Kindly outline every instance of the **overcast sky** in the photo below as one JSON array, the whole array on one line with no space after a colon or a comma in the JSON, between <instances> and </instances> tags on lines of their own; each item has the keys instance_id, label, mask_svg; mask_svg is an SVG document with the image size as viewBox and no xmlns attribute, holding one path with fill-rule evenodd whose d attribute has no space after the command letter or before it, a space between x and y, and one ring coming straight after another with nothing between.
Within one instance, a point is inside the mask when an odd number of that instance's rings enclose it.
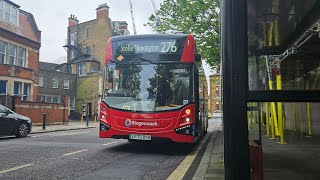
<instances>
[{"instance_id":1,"label":"overcast sky","mask_svg":"<svg viewBox=\"0 0 320 180\"><path fill-rule=\"evenodd\" d=\"M113 20L125 20L129 25L129 30L131 34L133 34L129 0L90 0L86 1L72 0L12 0L16 3L21 6L20 8L33 14L39 28L42 32L42 42L40 52L40 61L53 62L61 57L66 56L66 52L63 47L67 37L67 31L68 17L73 13L81 23L96 18L96 9L100 4L107 3L110 8L109 16ZM133 4L134 14L137 31L140 34L147 34L154 33L150 27L143 26L143 24L147 22L149 16L154 12L152 4L150 0L132 0ZM156 4L156 8L159 9L161 0L154 0Z\"/></svg>"},{"instance_id":2,"label":"overcast sky","mask_svg":"<svg viewBox=\"0 0 320 180\"><path fill-rule=\"evenodd\" d=\"M123 20L128 22L128 29L132 35L133 33L131 15L130 11L129 0L76 0L11 0L22 7L19 8L33 14L39 29L42 31L41 38L40 61L59 63L63 63L62 58L66 56L66 52L63 47L65 44L67 37L67 27L70 14L74 14L80 22L79 23L94 19L96 18L96 9L100 4L107 3L110 8L109 11L109 15L112 20ZM143 24L147 23L149 17L154 11L151 0L132 0L133 4L133 9L137 32L139 34L155 34L150 27L143 26ZM164 0L154 0L157 9L160 9L160 4ZM207 65L204 67L207 77L210 71Z\"/></svg>"}]
</instances>

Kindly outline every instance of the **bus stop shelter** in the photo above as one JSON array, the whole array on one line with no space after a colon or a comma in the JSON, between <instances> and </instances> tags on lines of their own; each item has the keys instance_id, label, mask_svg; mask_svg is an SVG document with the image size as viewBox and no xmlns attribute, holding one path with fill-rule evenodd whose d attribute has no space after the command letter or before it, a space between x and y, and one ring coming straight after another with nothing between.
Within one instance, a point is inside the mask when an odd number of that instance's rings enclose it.
<instances>
[{"instance_id":1,"label":"bus stop shelter","mask_svg":"<svg viewBox=\"0 0 320 180\"><path fill-rule=\"evenodd\" d=\"M317 111L320 107L318 103L320 99L320 50L320 0L221 0L221 27L223 86L223 110L224 151L225 179L229 180L242 179L262 179L263 170L259 167L262 154L253 148L252 144L263 149L263 138L268 137L267 143L274 143L275 146L284 147L293 142L289 138L292 134L299 135L302 142L307 142L306 137L315 139L320 136L320 116Z\"/></svg>"}]
</instances>

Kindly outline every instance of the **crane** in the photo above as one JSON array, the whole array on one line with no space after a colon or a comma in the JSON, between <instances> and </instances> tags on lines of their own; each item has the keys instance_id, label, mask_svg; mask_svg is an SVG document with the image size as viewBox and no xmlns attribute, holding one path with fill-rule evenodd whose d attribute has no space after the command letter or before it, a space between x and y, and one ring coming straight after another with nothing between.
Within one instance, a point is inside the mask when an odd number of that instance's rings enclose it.
<instances>
[{"instance_id":1,"label":"crane","mask_svg":"<svg viewBox=\"0 0 320 180\"><path fill-rule=\"evenodd\" d=\"M129 0L131 15L133 27L134 34L137 34L135 21L134 18L133 8L132 4L132 0ZM156 21L155 26L159 26L160 25L160 21L156 13L157 9L156 11L156 6L154 0L151 0L151 1L154 11L156 19Z\"/></svg>"},{"instance_id":2,"label":"crane","mask_svg":"<svg viewBox=\"0 0 320 180\"><path fill-rule=\"evenodd\" d=\"M136 27L134 17L132 5L132 0L129 0L130 6L131 15L132 19L133 28L134 34L137 34L136 29Z\"/></svg>"}]
</instances>

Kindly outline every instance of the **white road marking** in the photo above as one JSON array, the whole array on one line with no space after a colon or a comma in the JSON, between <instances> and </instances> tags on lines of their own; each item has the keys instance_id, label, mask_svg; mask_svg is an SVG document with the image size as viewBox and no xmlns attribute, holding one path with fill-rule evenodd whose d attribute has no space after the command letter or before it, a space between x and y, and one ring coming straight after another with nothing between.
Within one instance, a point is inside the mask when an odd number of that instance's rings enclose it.
<instances>
[{"instance_id":1,"label":"white road marking","mask_svg":"<svg viewBox=\"0 0 320 180\"><path fill-rule=\"evenodd\" d=\"M0 171L0 175L6 173L20 169L30 166L34 165L32 164L27 164L19 166L4 170Z\"/></svg>"},{"instance_id":2,"label":"white road marking","mask_svg":"<svg viewBox=\"0 0 320 180\"><path fill-rule=\"evenodd\" d=\"M112 144L119 143L117 142L110 142L112 143L101 144L104 146L111 145Z\"/></svg>"},{"instance_id":3,"label":"white road marking","mask_svg":"<svg viewBox=\"0 0 320 180\"><path fill-rule=\"evenodd\" d=\"M88 150L89 149L85 149L81 150L69 153L65 154L63 154L63 156L67 156L72 155L74 154L83 152Z\"/></svg>"},{"instance_id":4,"label":"white road marking","mask_svg":"<svg viewBox=\"0 0 320 180\"><path fill-rule=\"evenodd\" d=\"M190 167L192 163L203 146L208 138L208 135L206 135L202 140L195 150L193 151L188 155L185 158L181 163L167 179L168 180L181 180L186 173Z\"/></svg>"}]
</instances>

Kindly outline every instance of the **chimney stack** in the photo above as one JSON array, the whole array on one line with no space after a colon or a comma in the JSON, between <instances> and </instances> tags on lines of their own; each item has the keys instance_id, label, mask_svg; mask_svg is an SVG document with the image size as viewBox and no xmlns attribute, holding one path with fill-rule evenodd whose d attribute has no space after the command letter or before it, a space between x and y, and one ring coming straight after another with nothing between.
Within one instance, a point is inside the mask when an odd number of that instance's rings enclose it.
<instances>
[{"instance_id":1,"label":"chimney stack","mask_svg":"<svg viewBox=\"0 0 320 180\"><path fill-rule=\"evenodd\" d=\"M127 30L128 23L127 25L126 21L119 21L119 25L120 23L119 28L121 30Z\"/></svg>"},{"instance_id":2,"label":"chimney stack","mask_svg":"<svg viewBox=\"0 0 320 180\"><path fill-rule=\"evenodd\" d=\"M97 9L96 10L96 19L103 18L109 18L109 5L108 7L107 3L106 3L99 5Z\"/></svg>"},{"instance_id":3,"label":"chimney stack","mask_svg":"<svg viewBox=\"0 0 320 180\"><path fill-rule=\"evenodd\" d=\"M68 27L74 26L78 24L78 22L79 22L75 16L76 15L71 14L69 18L67 19L69 20Z\"/></svg>"}]
</instances>

